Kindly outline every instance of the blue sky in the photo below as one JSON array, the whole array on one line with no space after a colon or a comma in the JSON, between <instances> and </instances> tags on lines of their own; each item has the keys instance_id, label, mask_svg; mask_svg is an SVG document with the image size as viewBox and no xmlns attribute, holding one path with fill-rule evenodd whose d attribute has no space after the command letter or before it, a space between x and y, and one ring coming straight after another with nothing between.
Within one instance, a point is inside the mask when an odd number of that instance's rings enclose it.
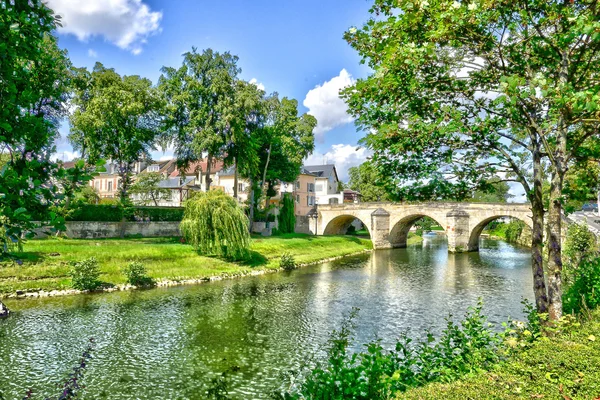
<instances>
[{"instance_id":1,"label":"blue sky","mask_svg":"<svg viewBox=\"0 0 600 400\"><path fill-rule=\"evenodd\" d=\"M221 52L228 51L238 56L243 79L254 81L269 93L274 91L299 101L301 112L308 112L316 116L319 122L315 152L306 163L335 162L342 178L346 178L348 168L363 161L367 155L366 149L356 150L356 143L360 137L337 94L340 88L351 83L356 77L364 77L369 71L364 65L360 65L358 55L342 38L344 31L353 26L360 25L368 19L372 1L362 0L322 1L257 0L253 1L231 0L48 0L49 6L63 17L63 28L59 29L59 45L67 49L74 65L91 68L97 60L123 74L144 76L156 83L162 66L180 66L182 54L194 46L200 49L210 48ZM72 149L64 138L57 143L58 158L73 158ZM69 132L66 122L60 130L64 137ZM155 158L166 157L170 154L155 153Z\"/></svg>"}]
</instances>

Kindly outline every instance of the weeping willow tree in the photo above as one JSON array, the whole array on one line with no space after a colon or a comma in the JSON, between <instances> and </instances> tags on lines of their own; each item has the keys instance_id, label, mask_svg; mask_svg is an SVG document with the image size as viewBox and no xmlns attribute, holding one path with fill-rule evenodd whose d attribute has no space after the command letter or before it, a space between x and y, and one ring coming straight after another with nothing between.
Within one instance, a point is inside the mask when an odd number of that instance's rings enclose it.
<instances>
[{"instance_id":1,"label":"weeping willow tree","mask_svg":"<svg viewBox=\"0 0 600 400\"><path fill-rule=\"evenodd\" d=\"M248 219L236 201L220 190L215 190L204 193L200 193L186 202L184 216L180 226L181 233L188 242L201 254L221 257L232 260L245 260L249 255L250 236L248 230Z\"/></svg>"}]
</instances>

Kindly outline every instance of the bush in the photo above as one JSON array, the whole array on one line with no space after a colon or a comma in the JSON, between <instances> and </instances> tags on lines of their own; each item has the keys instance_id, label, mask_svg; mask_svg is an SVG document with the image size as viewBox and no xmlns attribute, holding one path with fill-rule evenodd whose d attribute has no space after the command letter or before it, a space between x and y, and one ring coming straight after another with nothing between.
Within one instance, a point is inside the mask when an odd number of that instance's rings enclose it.
<instances>
[{"instance_id":1,"label":"bush","mask_svg":"<svg viewBox=\"0 0 600 400\"><path fill-rule=\"evenodd\" d=\"M250 236L248 228L250 222L235 199L218 190L214 190L205 193L201 193L186 202L184 217L180 225L181 232L186 241L192 245L197 251L205 255L211 255L233 260L243 260L249 257Z\"/></svg>"},{"instance_id":2,"label":"bush","mask_svg":"<svg viewBox=\"0 0 600 400\"><path fill-rule=\"evenodd\" d=\"M134 220L146 220L159 222L172 221L182 221L184 214L185 209L182 207L136 207L133 212Z\"/></svg>"},{"instance_id":3,"label":"bush","mask_svg":"<svg viewBox=\"0 0 600 400\"><path fill-rule=\"evenodd\" d=\"M576 268L582 259L593 254L597 251L597 241L595 236L588 228L586 224L576 224L570 224L568 228L563 252L565 257L565 267Z\"/></svg>"},{"instance_id":4,"label":"bush","mask_svg":"<svg viewBox=\"0 0 600 400\"><path fill-rule=\"evenodd\" d=\"M98 263L95 257L91 257L91 258L76 262L71 263L71 268L70 273L72 280L72 287L79 290L93 290L99 287L101 283L98 279L100 275L100 271Z\"/></svg>"},{"instance_id":5,"label":"bush","mask_svg":"<svg viewBox=\"0 0 600 400\"><path fill-rule=\"evenodd\" d=\"M518 241L522 233L525 226L525 222L518 220L511 220L507 225L505 230L506 240L513 243Z\"/></svg>"},{"instance_id":6,"label":"bush","mask_svg":"<svg viewBox=\"0 0 600 400\"><path fill-rule=\"evenodd\" d=\"M296 269L297 267L295 260L292 254L287 252L282 254L279 265L280 267L281 268L288 271Z\"/></svg>"},{"instance_id":7,"label":"bush","mask_svg":"<svg viewBox=\"0 0 600 400\"><path fill-rule=\"evenodd\" d=\"M148 276L147 276L145 267L142 263L137 261L133 261L123 268L122 272L126 277L129 284L136 286L154 286L154 280Z\"/></svg>"},{"instance_id":8,"label":"bush","mask_svg":"<svg viewBox=\"0 0 600 400\"><path fill-rule=\"evenodd\" d=\"M378 340L365 345L366 351L352 354L349 350L352 330L351 320L356 314L356 310L339 332L334 332L328 343L327 361L319 364L308 372L293 389L277 397L288 399L389 399L397 392L403 392L410 388L422 386L430 382L449 382L471 373L490 368L500 360L499 349L502 344L502 335L492 331L485 317L481 314L482 304L480 303L475 307L469 309L463 321L457 324L448 319L446 328L437 343L431 333L427 333L427 339L414 344L404 333L392 351L385 350Z\"/></svg>"},{"instance_id":9,"label":"bush","mask_svg":"<svg viewBox=\"0 0 600 400\"><path fill-rule=\"evenodd\" d=\"M347 230L346 233L348 235L355 235L356 233L356 227L354 225L350 225Z\"/></svg>"},{"instance_id":10,"label":"bush","mask_svg":"<svg viewBox=\"0 0 600 400\"><path fill-rule=\"evenodd\" d=\"M67 216L67 220L72 221L116 222L120 222L124 217L130 221L154 221L158 222L167 221L182 221L184 213L184 208L180 207L127 207L125 208L118 204L80 204L75 206Z\"/></svg>"},{"instance_id":11,"label":"bush","mask_svg":"<svg viewBox=\"0 0 600 400\"><path fill-rule=\"evenodd\" d=\"M569 270L567 284L568 286L563 295L563 308L566 313L579 313L586 309L593 309L600 306L600 258L595 256L591 257L584 257L576 268Z\"/></svg>"},{"instance_id":12,"label":"bush","mask_svg":"<svg viewBox=\"0 0 600 400\"><path fill-rule=\"evenodd\" d=\"M282 203L282 207L280 211L279 220L279 227L282 233L294 233L295 229L296 218L294 211L294 201L289 193L286 193L283 198Z\"/></svg>"},{"instance_id":13,"label":"bush","mask_svg":"<svg viewBox=\"0 0 600 400\"><path fill-rule=\"evenodd\" d=\"M123 217L123 210L120 206L116 205L98 204L100 205L82 204L72 210L68 215L67 220L72 221L87 221L110 222L120 222Z\"/></svg>"}]
</instances>

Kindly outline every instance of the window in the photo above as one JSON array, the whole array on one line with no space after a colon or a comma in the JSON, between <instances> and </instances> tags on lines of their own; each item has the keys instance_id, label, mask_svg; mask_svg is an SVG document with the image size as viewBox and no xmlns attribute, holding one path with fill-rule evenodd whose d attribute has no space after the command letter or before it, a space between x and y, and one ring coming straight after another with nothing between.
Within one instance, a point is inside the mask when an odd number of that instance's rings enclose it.
<instances>
[{"instance_id":1,"label":"window","mask_svg":"<svg viewBox=\"0 0 600 400\"><path fill-rule=\"evenodd\" d=\"M96 180L95 183L95 189L99 191L101 187L101 182L98 180Z\"/></svg>"},{"instance_id":2,"label":"window","mask_svg":"<svg viewBox=\"0 0 600 400\"><path fill-rule=\"evenodd\" d=\"M296 181L295 186L296 189L300 189L301 186L300 181Z\"/></svg>"},{"instance_id":3,"label":"window","mask_svg":"<svg viewBox=\"0 0 600 400\"><path fill-rule=\"evenodd\" d=\"M332 197L334 198L330 198L329 200L329 204L339 204L339 202L338 198Z\"/></svg>"},{"instance_id":4,"label":"window","mask_svg":"<svg viewBox=\"0 0 600 400\"><path fill-rule=\"evenodd\" d=\"M313 192L315 191L315 187L314 183L308 183L307 186L307 191L309 192Z\"/></svg>"},{"instance_id":5,"label":"window","mask_svg":"<svg viewBox=\"0 0 600 400\"><path fill-rule=\"evenodd\" d=\"M315 197L313 196L308 196L308 204L309 206L313 206L315 203Z\"/></svg>"},{"instance_id":6,"label":"window","mask_svg":"<svg viewBox=\"0 0 600 400\"><path fill-rule=\"evenodd\" d=\"M159 169L159 165L155 164L154 165L150 165L147 170L149 171L147 172L158 172L160 168Z\"/></svg>"},{"instance_id":7,"label":"window","mask_svg":"<svg viewBox=\"0 0 600 400\"><path fill-rule=\"evenodd\" d=\"M315 191L316 190L318 192L322 192L323 190L323 185L321 184L317 184L316 187Z\"/></svg>"},{"instance_id":8,"label":"window","mask_svg":"<svg viewBox=\"0 0 600 400\"><path fill-rule=\"evenodd\" d=\"M109 192L113 190L113 183L112 181L108 181L107 185L107 189Z\"/></svg>"},{"instance_id":9,"label":"window","mask_svg":"<svg viewBox=\"0 0 600 400\"><path fill-rule=\"evenodd\" d=\"M296 203L298 203L299 205L300 201L300 195L296 195Z\"/></svg>"},{"instance_id":10,"label":"window","mask_svg":"<svg viewBox=\"0 0 600 400\"><path fill-rule=\"evenodd\" d=\"M238 192L243 192L244 190L244 184L242 183L238 183Z\"/></svg>"}]
</instances>

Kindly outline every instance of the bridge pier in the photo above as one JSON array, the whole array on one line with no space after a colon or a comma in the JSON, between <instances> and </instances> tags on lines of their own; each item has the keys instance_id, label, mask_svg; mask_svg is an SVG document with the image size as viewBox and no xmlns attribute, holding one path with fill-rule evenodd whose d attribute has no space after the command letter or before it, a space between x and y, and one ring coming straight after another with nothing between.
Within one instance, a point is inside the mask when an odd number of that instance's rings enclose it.
<instances>
[{"instance_id":1,"label":"bridge pier","mask_svg":"<svg viewBox=\"0 0 600 400\"><path fill-rule=\"evenodd\" d=\"M448 251L454 253L472 251L476 251L478 248L472 249L469 246L470 233L469 220L470 216L466 211L459 209L451 210L447 215L447 224L446 231L448 243Z\"/></svg>"},{"instance_id":2,"label":"bridge pier","mask_svg":"<svg viewBox=\"0 0 600 400\"><path fill-rule=\"evenodd\" d=\"M382 208L377 208L371 215L371 228L370 230L372 243L374 249L385 249L394 247L390 241L390 215L387 211Z\"/></svg>"}]
</instances>

